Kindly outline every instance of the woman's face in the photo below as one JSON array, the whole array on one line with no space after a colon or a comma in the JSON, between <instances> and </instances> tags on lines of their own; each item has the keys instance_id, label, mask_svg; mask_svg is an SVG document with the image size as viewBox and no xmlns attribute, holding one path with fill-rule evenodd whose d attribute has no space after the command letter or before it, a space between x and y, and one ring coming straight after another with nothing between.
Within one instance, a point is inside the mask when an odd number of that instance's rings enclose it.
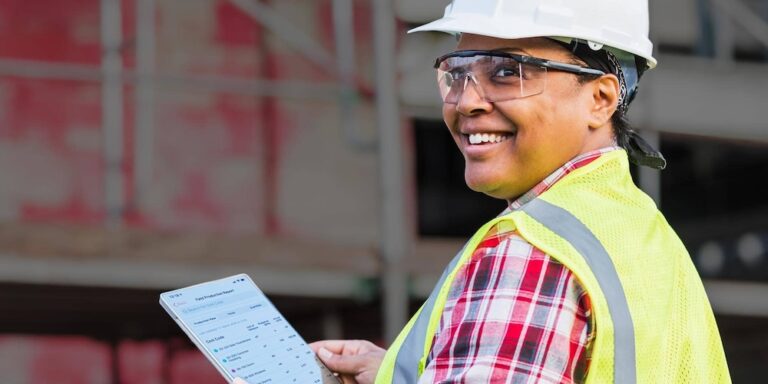
<instances>
[{"instance_id":1,"label":"woman's face","mask_svg":"<svg viewBox=\"0 0 768 384\"><path fill-rule=\"evenodd\" d=\"M480 98L473 85L468 85L457 104L443 104L443 116L448 128L465 159L465 181L471 189L501 199L513 200L529 190L559 167L579 154L611 144L613 140L610 127L593 127L595 102L594 87L579 84L577 76L566 72L548 71L545 91L537 95L505 101L491 103ZM568 63L574 61L570 53L556 43L542 38L507 40L477 35L463 34L458 46L458 50L503 50L514 53ZM470 144L469 135L478 133L494 134L503 138L501 142Z\"/></svg>"}]
</instances>

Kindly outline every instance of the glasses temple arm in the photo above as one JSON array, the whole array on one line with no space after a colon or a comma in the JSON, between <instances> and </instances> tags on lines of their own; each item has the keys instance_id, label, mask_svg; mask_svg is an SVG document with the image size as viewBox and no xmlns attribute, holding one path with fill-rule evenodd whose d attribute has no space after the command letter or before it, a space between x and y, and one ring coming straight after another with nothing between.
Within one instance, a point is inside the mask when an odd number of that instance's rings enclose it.
<instances>
[{"instance_id":1,"label":"glasses temple arm","mask_svg":"<svg viewBox=\"0 0 768 384\"><path fill-rule=\"evenodd\" d=\"M584 67L577 65L556 62L546 61L541 61L543 62L537 63L547 68L579 74L601 76L606 74L605 72L596 69Z\"/></svg>"}]
</instances>

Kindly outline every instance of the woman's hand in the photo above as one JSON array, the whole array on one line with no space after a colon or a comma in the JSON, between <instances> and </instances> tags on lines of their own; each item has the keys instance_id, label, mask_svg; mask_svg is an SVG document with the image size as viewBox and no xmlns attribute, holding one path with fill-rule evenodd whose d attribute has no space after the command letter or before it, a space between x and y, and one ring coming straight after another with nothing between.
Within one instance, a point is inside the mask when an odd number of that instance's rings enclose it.
<instances>
[{"instance_id":1,"label":"woman's hand","mask_svg":"<svg viewBox=\"0 0 768 384\"><path fill-rule=\"evenodd\" d=\"M370 342L362 340L327 340L315 342L309 345L327 367L332 371L338 374L344 384L373 384L378 370L383 360L386 350L379 347ZM231 384L249 384L242 379L236 378Z\"/></svg>"},{"instance_id":2,"label":"woman's hand","mask_svg":"<svg viewBox=\"0 0 768 384\"><path fill-rule=\"evenodd\" d=\"M386 350L379 347L370 342L362 340L328 340L310 343L312 349L329 369L334 372L339 373L344 384L373 384L378 370L383 360Z\"/></svg>"}]
</instances>

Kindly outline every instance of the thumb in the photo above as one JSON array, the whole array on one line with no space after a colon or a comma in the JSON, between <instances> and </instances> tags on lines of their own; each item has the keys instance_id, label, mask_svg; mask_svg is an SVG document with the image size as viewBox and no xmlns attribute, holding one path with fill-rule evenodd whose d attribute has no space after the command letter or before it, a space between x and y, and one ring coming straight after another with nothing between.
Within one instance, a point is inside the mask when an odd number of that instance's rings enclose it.
<instances>
[{"instance_id":1,"label":"thumb","mask_svg":"<svg viewBox=\"0 0 768 384\"><path fill-rule=\"evenodd\" d=\"M232 384L249 384L246 381L238 377L233 380Z\"/></svg>"},{"instance_id":2,"label":"thumb","mask_svg":"<svg viewBox=\"0 0 768 384\"><path fill-rule=\"evenodd\" d=\"M355 375L360 372L365 368L366 358L360 355L343 355L335 354L324 348L320 348L317 354L322 361L330 370L338 373Z\"/></svg>"}]
</instances>

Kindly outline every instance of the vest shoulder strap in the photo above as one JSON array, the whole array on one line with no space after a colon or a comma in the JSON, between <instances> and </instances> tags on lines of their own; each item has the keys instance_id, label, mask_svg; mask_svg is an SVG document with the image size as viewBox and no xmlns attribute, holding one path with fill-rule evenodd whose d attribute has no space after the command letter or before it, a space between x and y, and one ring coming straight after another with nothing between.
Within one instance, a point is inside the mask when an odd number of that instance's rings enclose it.
<instances>
[{"instance_id":1,"label":"vest shoulder strap","mask_svg":"<svg viewBox=\"0 0 768 384\"><path fill-rule=\"evenodd\" d=\"M533 200L521 208L521 210L565 240L582 256L589 266L598 283L607 303L614 329L614 382L634 384L637 379L636 371L635 340L634 326L626 296L614 264L605 248L585 224L566 210L540 198Z\"/></svg>"}]
</instances>

